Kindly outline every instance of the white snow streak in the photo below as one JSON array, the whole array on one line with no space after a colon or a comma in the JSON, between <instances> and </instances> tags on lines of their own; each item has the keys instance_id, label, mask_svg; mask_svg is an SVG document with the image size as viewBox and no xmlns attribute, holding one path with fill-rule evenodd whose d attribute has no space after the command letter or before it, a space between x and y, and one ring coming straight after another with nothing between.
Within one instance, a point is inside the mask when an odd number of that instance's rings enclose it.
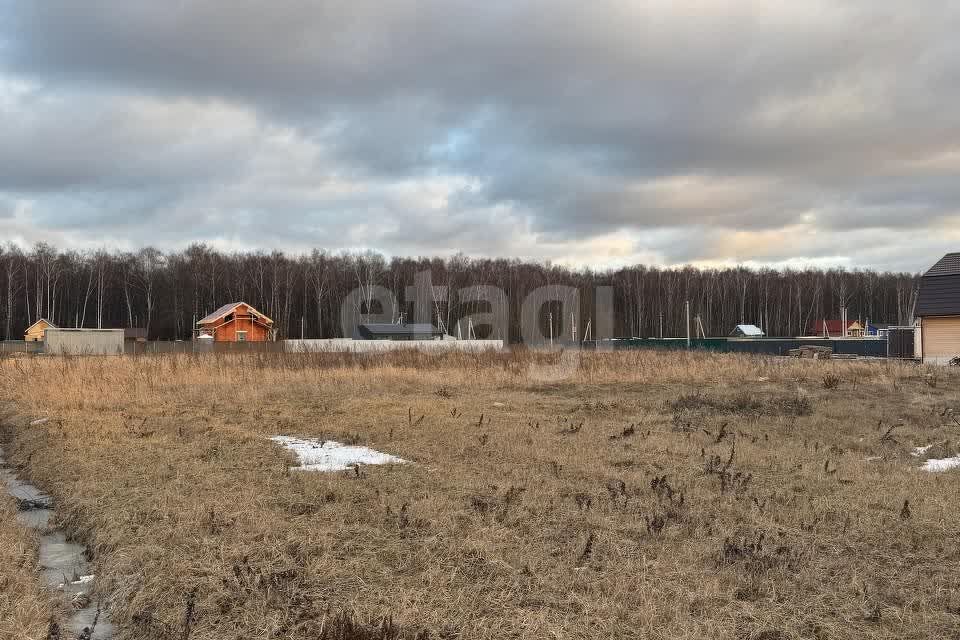
<instances>
[{"instance_id":1,"label":"white snow streak","mask_svg":"<svg viewBox=\"0 0 960 640\"><path fill-rule=\"evenodd\" d=\"M940 459L928 459L923 466L922 469L929 472L944 472L956 468L960 468L960 456L955 456L955 457Z\"/></svg>"},{"instance_id":2,"label":"white snow streak","mask_svg":"<svg viewBox=\"0 0 960 640\"><path fill-rule=\"evenodd\" d=\"M339 442L297 438L286 436L275 436L270 439L296 454L301 466L291 468L295 470L329 472L342 471L349 469L358 464L367 465L398 464L406 463L406 460L362 446L345 445Z\"/></svg>"}]
</instances>

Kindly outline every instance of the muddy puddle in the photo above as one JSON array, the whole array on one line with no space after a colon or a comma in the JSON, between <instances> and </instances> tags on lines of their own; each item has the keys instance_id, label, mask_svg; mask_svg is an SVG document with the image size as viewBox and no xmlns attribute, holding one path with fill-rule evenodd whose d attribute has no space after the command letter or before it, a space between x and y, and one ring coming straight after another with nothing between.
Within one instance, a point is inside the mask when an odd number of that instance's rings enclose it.
<instances>
[{"instance_id":1,"label":"muddy puddle","mask_svg":"<svg viewBox=\"0 0 960 640\"><path fill-rule=\"evenodd\" d=\"M106 640L113 637L113 627L106 612L99 610L99 603L91 598L95 580L85 547L68 541L64 533L52 527L53 506L51 498L35 487L20 480L8 466L0 448L0 483L18 504L18 520L22 525L37 530L40 535L39 560L41 581L54 592L61 594L64 613L62 626L58 634L51 632L51 638L57 637L61 640Z\"/></svg>"}]
</instances>

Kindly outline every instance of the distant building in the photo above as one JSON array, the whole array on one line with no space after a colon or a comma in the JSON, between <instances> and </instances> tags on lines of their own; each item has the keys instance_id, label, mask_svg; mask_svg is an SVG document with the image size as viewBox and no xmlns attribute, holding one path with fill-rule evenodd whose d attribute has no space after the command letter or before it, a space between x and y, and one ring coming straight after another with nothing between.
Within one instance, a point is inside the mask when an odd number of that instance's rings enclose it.
<instances>
[{"instance_id":1,"label":"distant building","mask_svg":"<svg viewBox=\"0 0 960 640\"><path fill-rule=\"evenodd\" d=\"M739 337L762 337L766 334L758 327L751 324L737 324L730 336Z\"/></svg>"},{"instance_id":2,"label":"distant building","mask_svg":"<svg viewBox=\"0 0 960 640\"><path fill-rule=\"evenodd\" d=\"M134 327L133 328L124 328L124 339L128 342L145 342L147 339L147 329Z\"/></svg>"},{"instance_id":3,"label":"distant building","mask_svg":"<svg viewBox=\"0 0 960 640\"><path fill-rule=\"evenodd\" d=\"M273 320L258 311L249 304L242 302L236 302L225 305L198 321L195 331L195 337L218 342L265 342L274 338Z\"/></svg>"},{"instance_id":4,"label":"distant building","mask_svg":"<svg viewBox=\"0 0 960 640\"><path fill-rule=\"evenodd\" d=\"M369 323L357 325L353 335L354 340L440 340L445 338L444 332L428 323L410 324Z\"/></svg>"},{"instance_id":5,"label":"distant building","mask_svg":"<svg viewBox=\"0 0 960 640\"><path fill-rule=\"evenodd\" d=\"M846 337L863 337L865 332L863 325L856 320L847 322L846 333L844 333L844 322L841 320L818 320L815 324L811 335L829 338Z\"/></svg>"},{"instance_id":6,"label":"distant building","mask_svg":"<svg viewBox=\"0 0 960 640\"><path fill-rule=\"evenodd\" d=\"M924 363L946 364L956 357L960 357L960 253L951 253L946 255L922 276L915 314L920 319L921 353Z\"/></svg>"},{"instance_id":7,"label":"distant building","mask_svg":"<svg viewBox=\"0 0 960 640\"><path fill-rule=\"evenodd\" d=\"M46 330L50 328L55 329L58 327L46 319L41 318L26 329L25 333L24 340L28 342L43 342L44 340Z\"/></svg>"},{"instance_id":8,"label":"distant building","mask_svg":"<svg viewBox=\"0 0 960 640\"><path fill-rule=\"evenodd\" d=\"M888 324L868 322L865 329L865 335L883 338L887 337L889 332L889 326Z\"/></svg>"}]
</instances>

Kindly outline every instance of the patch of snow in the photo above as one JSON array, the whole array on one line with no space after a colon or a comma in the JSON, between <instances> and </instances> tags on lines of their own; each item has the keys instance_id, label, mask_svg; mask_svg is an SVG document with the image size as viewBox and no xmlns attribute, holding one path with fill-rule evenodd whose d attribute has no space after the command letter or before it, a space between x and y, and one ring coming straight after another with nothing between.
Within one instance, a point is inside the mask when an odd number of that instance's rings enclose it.
<instances>
[{"instance_id":1,"label":"patch of snow","mask_svg":"<svg viewBox=\"0 0 960 640\"><path fill-rule=\"evenodd\" d=\"M913 448L911 455L915 457L919 457L925 454L929 449L933 447L932 443L931 445L925 445L927 446L917 447Z\"/></svg>"},{"instance_id":2,"label":"patch of snow","mask_svg":"<svg viewBox=\"0 0 960 640\"><path fill-rule=\"evenodd\" d=\"M30 425L33 426L41 425L47 423L49 420L49 418L40 418L30 422Z\"/></svg>"},{"instance_id":3,"label":"patch of snow","mask_svg":"<svg viewBox=\"0 0 960 640\"><path fill-rule=\"evenodd\" d=\"M90 583L94 581L96 575L88 575L80 576L78 580L67 583L62 583L58 585L58 589L62 589L69 585L81 585Z\"/></svg>"},{"instance_id":4,"label":"patch of snow","mask_svg":"<svg viewBox=\"0 0 960 640\"><path fill-rule=\"evenodd\" d=\"M870 462L879 460L883 459L882 456L870 456L865 458L864 457L864 461Z\"/></svg>"},{"instance_id":5,"label":"patch of snow","mask_svg":"<svg viewBox=\"0 0 960 640\"><path fill-rule=\"evenodd\" d=\"M927 459L922 469L929 472L944 472L956 468L960 468L960 456L955 456L955 457L940 459Z\"/></svg>"},{"instance_id":6,"label":"patch of snow","mask_svg":"<svg viewBox=\"0 0 960 640\"><path fill-rule=\"evenodd\" d=\"M297 438L286 436L275 436L270 439L295 453L301 466L292 467L293 470L332 472L348 470L358 464L369 465L400 464L408 462L401 458L362 446L345 445L339 442Z\"/></svg>"},{"instance_id":7,"label":"patch of snow","mask_svg":"<svg viewBox=\"0 0 960 640\"><path fill-rule=\"evenodd\" d=\"M505 405L505 403L499 402L494 402L493 405L495 407L504 407Z\"/></svg>"}]
</instances>

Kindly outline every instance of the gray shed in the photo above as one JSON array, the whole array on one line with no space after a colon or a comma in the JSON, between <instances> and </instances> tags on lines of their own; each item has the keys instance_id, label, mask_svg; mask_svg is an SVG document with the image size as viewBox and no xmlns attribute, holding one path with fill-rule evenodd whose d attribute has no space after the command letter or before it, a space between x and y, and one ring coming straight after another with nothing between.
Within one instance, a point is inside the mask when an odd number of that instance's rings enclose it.
<instances>
[{"instance_id":1,"label":"gray shed","mask_svg":"<svg viewBox=\"0 0 960 640\"><path fill-rule=\"evenodd\" d=\"M124 355L124 329L104 329L50 328L45 331L44 348L45 353L56 355Z\"/></svg>"}]
</instances>

